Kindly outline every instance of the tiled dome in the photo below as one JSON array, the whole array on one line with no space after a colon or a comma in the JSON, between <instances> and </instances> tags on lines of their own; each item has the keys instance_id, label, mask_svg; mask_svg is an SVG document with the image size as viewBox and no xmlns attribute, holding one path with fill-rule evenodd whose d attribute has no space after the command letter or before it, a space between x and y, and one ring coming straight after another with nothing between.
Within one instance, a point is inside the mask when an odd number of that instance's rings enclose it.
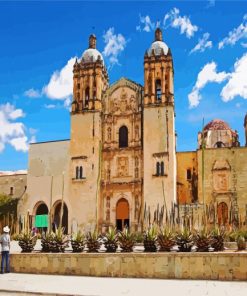
<instances>
[{"instance_id":1,"label":"tiled dome","mask_svg":"<svg viewBox=\"0 0 247 296\"><path fill-rule=\"evenodd\" d=\"M231 130L230 126L224 121L219 119L215 119L211 121L204 127L204 131L211 130Z\"/></svg>"}]
</instances>

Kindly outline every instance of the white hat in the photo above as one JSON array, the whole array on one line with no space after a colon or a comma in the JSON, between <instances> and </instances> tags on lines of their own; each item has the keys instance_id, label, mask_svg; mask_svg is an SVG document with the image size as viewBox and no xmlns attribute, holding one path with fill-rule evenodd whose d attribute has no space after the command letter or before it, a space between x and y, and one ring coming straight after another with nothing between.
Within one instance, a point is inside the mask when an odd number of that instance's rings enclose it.
<instances>
[{"instance_id":1,"label":"white hat","mask_svg":"<svg viewBox=\"0 0 247 296\"><path fill-rule=\"evenodd\" d=\"M10 232L10 228L7 226L6 225L3 229L3 232L9 233Z\"/></svg>"}]
</instances>

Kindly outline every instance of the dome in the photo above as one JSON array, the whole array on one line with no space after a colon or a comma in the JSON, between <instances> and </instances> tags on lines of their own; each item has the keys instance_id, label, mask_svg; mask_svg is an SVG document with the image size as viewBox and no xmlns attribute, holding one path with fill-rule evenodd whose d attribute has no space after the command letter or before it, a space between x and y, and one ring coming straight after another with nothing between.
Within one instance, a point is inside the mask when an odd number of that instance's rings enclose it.
<instances>
[{"instance_id":1,"label":"dome","mask_svg":"<svg viewBox=\"0 0 247 296\"><path fill-rule=\"evenodd\" d=\"M95 62L99 59L98 58L104 63L103 57L101 53L96 49L92 48L89 48L85 50L82 55L82 61L87 63L90 62Z\"/></svg>"},{"instance_id":2,"label":"dome","mask_svg":"<svg viewBox=\"0 0 247 296\"><path fill-rule=\"evenodd\" d=\"M95 62L99 59L104 63L103 57L101 53L96 49L96 36L93 34L89 36L89 48L84 51L82 55L81 61L85 63Z\"/></svg>"},{"instance_id":3,"label":"dome","mask_svg":"<svg viewBox=\"0 0 247 296\"><path fill-rule=\"evenodd\" d=\"M153 51L156 56L160 55L164 53L166 56L168 53L169 49L167 45L162 39L162 32L159 27L155 31L155 41L153 42L148 50L148 56L151 56Z\"/></svg>"},{"instance_id":4,"label":"dome","mask_svg":"<svg viewBox=\"0 0 247 296\"><path fill-rule=\"evenodd\" d=\"M211 130L231 130L230 126L225 122L223 120L217 119L215 119L211 121L204 127L204 131Z\"/></svg>"},{"instance_id":5,"label":"dome","mask_svg":"<svg viewBox=\"0 0 247 296\"><path fill-rule=\"evenodd\" d=\"M167 55L169 49L165 42L161 41L156 41L152 43L148 51L148 55L151 56L154 49L154 53L157 57L157 55L161 55L164 52L165 55Z\"/></svg>"}]
</instances>

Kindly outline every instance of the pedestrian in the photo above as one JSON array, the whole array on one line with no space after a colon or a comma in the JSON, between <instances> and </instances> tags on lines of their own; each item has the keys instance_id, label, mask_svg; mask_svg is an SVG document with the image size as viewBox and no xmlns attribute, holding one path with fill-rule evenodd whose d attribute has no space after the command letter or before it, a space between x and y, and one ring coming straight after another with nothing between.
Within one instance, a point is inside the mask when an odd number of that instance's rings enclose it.
<instances>
[{"instance_id":1,"label":"pedestrian","mask_svg":"<svg viewBox=\"0 0 247 296\"><path fill-rule=\"evenodd\" d=\"M10 228L7 226L6 225L3 229L3 233L0 238L0 242L2 250L1 270L2 275L4 272L4 262L5 260L6 268L6 272L9 273L10 271L9 261L10 243L10 234L9 236Z\"/></svg>"}]
</instances>

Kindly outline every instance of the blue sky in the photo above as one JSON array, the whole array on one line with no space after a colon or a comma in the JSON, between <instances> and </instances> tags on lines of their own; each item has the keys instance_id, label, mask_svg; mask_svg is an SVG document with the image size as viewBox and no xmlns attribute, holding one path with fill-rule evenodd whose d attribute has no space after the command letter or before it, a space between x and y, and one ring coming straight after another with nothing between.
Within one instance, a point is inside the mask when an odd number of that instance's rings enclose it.
<instances>
[{"instance_id":1,"label":"blue sky","mask_svg":"<svg viewBox=\"0 0 247 296\"><path fill-rule=\"evenodd\" d=\"M160 1L150 2L146 1L76 2L0 2L0 170L13 170L26 169L28 165L28 142L33 141L38 142L70 138L70 124L69 105L71 98L71 70L75 57L80 57L88 45L88 36L93 32L97 37L97 47L103 54L108 70L111 83L123 76L143 84L143 57L153 40L157 23L163 30L163 39L171 49L174 61L175 86L176 129L178 136L178 151L193 150L197 149L197 133L202 127L202 118L205 117L205 123L216 117L227 121L234 130L238 130L241 144L244 145L244 137L243 120L247 110L247 53L247 5L245 1L215 1Z\"/></svg>"}]
</instances>

